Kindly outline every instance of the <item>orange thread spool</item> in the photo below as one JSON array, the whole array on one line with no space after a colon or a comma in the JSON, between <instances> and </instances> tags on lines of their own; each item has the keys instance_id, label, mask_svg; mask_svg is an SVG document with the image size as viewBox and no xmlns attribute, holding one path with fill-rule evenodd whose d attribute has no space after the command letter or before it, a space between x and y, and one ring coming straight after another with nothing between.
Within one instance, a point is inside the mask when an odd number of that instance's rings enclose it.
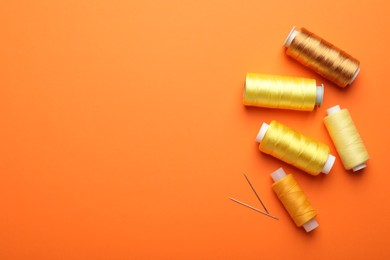
<instances>
[{"instance_id":1,"label":"orange thread spool","mask_svg":"<svg viewBox=\"0 0 390 260\"><path fill-rule=\"evenodd\" d=\"M319 226L318 222L315 219L317 212L312 206L307 197L299 186L292 174L287 175L282 168L280 168L272 173L271 176L275 182L273 183L272 187L274 191L295 223L299 227L303 227L308 232L312 231Z\"/></svg>"}]
</instances>

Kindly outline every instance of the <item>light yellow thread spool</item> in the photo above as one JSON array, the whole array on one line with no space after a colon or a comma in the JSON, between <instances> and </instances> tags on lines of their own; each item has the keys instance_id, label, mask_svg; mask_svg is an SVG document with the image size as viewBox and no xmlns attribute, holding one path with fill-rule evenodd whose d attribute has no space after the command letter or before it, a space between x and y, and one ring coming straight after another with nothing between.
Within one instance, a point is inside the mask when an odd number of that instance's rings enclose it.
<instances>
[{"instance_id":1,"label":"light yellow thread spool","mask_svg":"<svg viewBox=\"0 0 390 260\"><path fill-rule=\"evenodd\" d=\"M324 118L324 122L327 129L339 155L341 159L345 169L350 170L351 168L354 172L362 169L366 167L366 162L369 158L368 153L358 132L347 109L340 109L340 106L337 105L327 110L328 116Z\"/></svg>"},{"instance_id":2,"label":"light yellow thread spool","mask_svg":"<svg viewBox=\"0 0 390 260\"><path fill-rule=\"evenodd\" d=\"M244 105L261 107L287 109L306 111L312 111L316 105L321 106L323 100L324 90L324 86L316 86L316 81L313 79L273 75L269 75L253 73L247 73L245 86L244 89L243 101Z\"/></svg>"},{"instance_id":3,"label":"light yellow thread spool","mask_svg":"<svg viewBox=\"0 0 390 260\"><path fill-rule=\"evenodd\" d=\"M269 125L267 123L263 123L259 132L255 140L260 143L259 150L265 153L273 156L306 172L312 175L317 175L321 173L328 174L332 168L335 160L335 157L329 153L330 150L328 146L302 134L293 130L286 126L276 121L272 121Z\"/></svg>"},{"instance_id":4,"label":"light yellow thread spool","mask_svg":"<svg viewBox=\"0 0 390 260\"><path fill-rule=\"evenodd\" d=\"M293 27L284 44L286 48L286 54L317 73L331 81L340 87L345 87L353 82L357 76L360 70L360 63L357 59L318 36L304 28L297 30Z\"/></svg>"},{"instance_id":5,"label":"light yellow thread spool","mask_svg":"<svg viewBox=\"0 0 390 260\"><path fill-rule=\"evenodd\" d=\"M287 175L282 168L280 168L270 175L274 181L272 187L274 191L295 223L299 227L303 227L306 232L310 232L319 226L319 225L315 218L317 216L317 212L312 206L307 197L301 189L291 173Z\"/></svg>"}]
</instances>

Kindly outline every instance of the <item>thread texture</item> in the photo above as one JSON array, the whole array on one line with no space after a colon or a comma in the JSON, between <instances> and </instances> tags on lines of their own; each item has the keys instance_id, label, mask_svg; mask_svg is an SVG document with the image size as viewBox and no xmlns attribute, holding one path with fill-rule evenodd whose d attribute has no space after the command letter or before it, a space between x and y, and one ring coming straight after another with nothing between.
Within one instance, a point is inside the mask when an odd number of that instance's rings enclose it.
<instances>
[{"instance_id":1,"label":"thread texture","mask_svg":"<svg viewBox=\"0 0 390 260\"><path fill-rule=\"evenodd\" d=\"M286 126L276 121L272 121L264 137L259 146L259 150L265 153L273 156L306 172L312 175L318 175L322 170L327 160L330 150L328 146L302 134L293 130Z\"/></svg>"},{"instance_id":2,"label":"thread texture","mask_svg":"<svg viewBox=\"0 0 390 260\"><path fill-rule=\"evenodd\" d=\"M317 211L313 208L307 197L299 186L292 174L288 174L278 181L273 183L272 187L279 199L282 203L297 226L300 227L307 222L313 218L317 215Z\"/></svg>"},{"instance_id":3,"label":"thread texture","mask_svg":"<svg viewBox=\"0 0 390 260\"><path fill-rule=\"evenodd\" d=\"M311 111L314 109L316 102L316 81L313 79L272 75L268 75L252 73L248 73L246 77L246 81L243 99L244 105L272 108L288 109L306 111Z\"/></svg>"},{"instance_id":4,"label":"thread texture","mask_svg":"<svg viewBox=\"0 0 390 260\"><path fill-rule=\"evenodd\" d=\"M355 74L359 69L360 62L355 58L328 42L304 28L302 28L296 35L289 46L286 49L286 54L297 60L302 64L308 67L332 82L341 87L345 87L353 82Z\"/></svg>"},{"instance_id":5,"label":"thread texture","mask_svg":"<svg viewBox=\"0 0 390 260\"><path fill-rule=\"evenodd\" d=\"M341 159L345 169L350 170L357 166L366 162L369 158L368 153L352 119L348 110L347 109L343 109L324 118L324 122L327 129L332 140Z\"/></svg>"}]
</instances>

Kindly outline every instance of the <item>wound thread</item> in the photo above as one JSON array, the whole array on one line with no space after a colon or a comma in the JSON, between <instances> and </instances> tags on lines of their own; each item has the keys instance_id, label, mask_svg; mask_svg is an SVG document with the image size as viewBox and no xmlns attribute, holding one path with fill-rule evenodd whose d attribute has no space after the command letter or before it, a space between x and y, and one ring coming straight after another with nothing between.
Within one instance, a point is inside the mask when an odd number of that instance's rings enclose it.
<instances>
[{"instance_id":1,"label":"wound thread","mask_svg":"<svg viewBox=\"0 0 390 260\"><path fill-rule=\"evenodd\" d=\"M280 168L272 174L272 178L276 181L272 184L272 188L283 205L293 220L297 227L301 227L303 226L307 232L309 232L317 227L318 227L318 223L314 219L317 215L317 211L315 210L305 194L300 187L295 179L292 174L285 174L284 170Z\"/></svg>"},{"instance_id":2,"label":"wound thread","mask_svg":"<svg viewBox=\"0 0 390 260\"><path fill-rule=\"evenodd\" d=\"M369 158L369 156L365 146L359 134L348 110L346 109L341 109L338 105L329 109L328 110L328 116L324 118L324 122L327 129L331 138L342 161L343 165L346 170L350 170L357 171L366 167L366 162Z\"/></svg>"},{"instance_id":3,"label":"wound thread","mask_svg":"<svg viewBox=\"0 0 390 260\"><path fill-rule=\"evenodd\" d=\"M309 79L305 78L270 75L251 73L247 73L245 86L244 88L243 103L247 106L253 106L271 108L288 109L304 111L312 111L316 105L319 106L322 104L323 96L323 85L317 87L315 79Z\"/></svg>"},{"instance_id":4,"label":"wound thread","mask_svg":"<svg viewBox=\"0 0 390 260\"><path fill-rule=\"evenodd\" d=\"M360 62L355 58L344 51L304 28L296 31L294 27L285 42L286 52L287 55L293 58L305 66L313 70L325 78L331 81L340 87L345 87L353 82L357 75L360 69L359 68Z\"/></svg>"},{"instance_id":5,"label":"wound thread","mask_svg":"<svg viewBox=\"0 0 390 260\"><path fill-rule=\"evenodd\" d=\"M273 121L268 125L264 123L256 139L259 143L259 150L265 153L273 156L306 172L312 175L317 175L322 172L326 174L330 171L333 165L335 158L334 156L329 154L330 150L328 146L322 143L295 131L288 127L276 121Z\"/></svg>"}]
</instances>

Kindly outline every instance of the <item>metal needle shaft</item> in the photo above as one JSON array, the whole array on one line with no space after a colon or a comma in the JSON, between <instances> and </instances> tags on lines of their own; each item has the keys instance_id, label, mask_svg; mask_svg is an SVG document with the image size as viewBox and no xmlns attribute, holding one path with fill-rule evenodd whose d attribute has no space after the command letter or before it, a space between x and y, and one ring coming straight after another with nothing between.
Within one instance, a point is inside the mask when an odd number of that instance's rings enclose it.
<instances>
[{"instance_id":1,"label":"metal needle shaft","mask_svg":"<svg viewBox=\"0 0 390 260\"><path fill-rule=\"evenodd\" d=\"M269 213L266 207L257 193L250 181L248 177L244 174L245 177L251 188L260 202L266 212Z\"/></svg>"},{"instance_id":2,"label":"metal needle shaft","mask_svg":"<svg viewBox=\"0 0 390 260\"><path fill-rule=\"evenodd\" d=\"M279 220L278 218L274 216L269 214L269 213L262 211L249 205L237 200L233 198L228 198L231 200L237 203L247 207L253 210L263 214L274 219Z\"/></svg>"}]
</instances>

